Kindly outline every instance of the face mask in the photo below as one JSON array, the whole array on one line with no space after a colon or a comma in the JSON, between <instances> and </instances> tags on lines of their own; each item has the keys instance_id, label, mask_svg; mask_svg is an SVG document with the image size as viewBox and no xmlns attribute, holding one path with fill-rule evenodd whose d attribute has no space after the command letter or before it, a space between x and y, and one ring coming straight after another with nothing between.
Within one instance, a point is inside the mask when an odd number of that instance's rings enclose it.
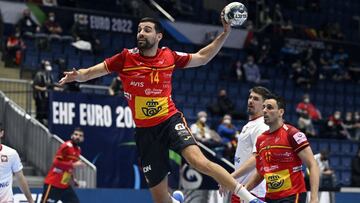
<instances>
[{"instance_id":1,"label":"face mask","mask_svg":"<svg viewBox=\"0 0 360 203\"><path fill-rule=\"evenodd\" d=\"M340 119L340 115L336 114L334 116L335 119Z\"/></svg>"},{"instance_id":2,"label":"face mask","mask_svg":"<svg viewBox=\"0 0 360 203\"><path fill-rule=\"evenodd\" d=\"M199 120L200 122L205 123L207 119L206 117L200 117Z\"/></svg>"},{"instance_id":3,"label":"face mask","mask_svg":"<svg viewBox=\"0 0 360 203\"><path fill-rule=\"evenodd\" d=\"M50 65L46 65L48 66L45 66L45 70L48 71L52 71L52 67Z\"/></svg>"},{"instance_id":4,"label":"face mask","mask_svg":"<svg viewBox=\"0 0 360 203\"><path fill-rule=\"evenodd\" d=\"M228 125L231 124L231 120L227 119L226 119L222 121L224 122L223 123Z\"/></svg>"},{"instance_id":5,"label":"face mask","mask_svg":"<svg viewBox=\"0 0 360 203\"><path fill-rule=\"evenodd\" d=\"M16 33L15 36L15 37L19 38L20 37L20 33Z\"/></svg>"},{"instance_id":6,"label":"face mask","mask_svg":"<svg viewBox=\"0 0 360 203\"><path fill-rule=\"evenodd\" d=\"M304 101L305 103L309 103L310 102L309 98L305 98Z\"/></svg>"},{"instance_id":7,"label":"face mask","mask_svg":"<svg viewBox=\"0 0 360 203\"><path fill-rule=\"evenodd\" d=\"M54 21L55 19L55 17L51 16L53 17L49 17L50 22L51 21Z\"/></svg>"}]
</instances>

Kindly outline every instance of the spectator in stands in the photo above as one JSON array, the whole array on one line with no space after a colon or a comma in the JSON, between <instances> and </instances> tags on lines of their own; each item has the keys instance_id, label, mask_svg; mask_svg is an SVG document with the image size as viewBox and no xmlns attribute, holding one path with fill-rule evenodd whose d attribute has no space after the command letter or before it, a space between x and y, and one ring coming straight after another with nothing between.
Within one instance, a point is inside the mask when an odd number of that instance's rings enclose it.
<instances>
[{"instance_id":1,"label":"spectator in stands","mask_svg":"<svg viewBox=\"0 0 360 203\"><path fill-rule=\"evenodd\" d=\"M327 45L325 50L321 52L319 61L320 65L320 79L331 78L332 76L331 68L333 63L333 52L332 47L331 45Z\"/></svg>"},{"instance_id":2,"label":"spectator in stands","mask_svg":"<svg viewBox=\"0 0 360 203\"><path fill-rule=\"evenodd\" d=\"M49 40L56 39L60 40L63 32L63 30L59 23L56 20L56 16L54 12L49 12L48 17L48 19L44 22L43 27L44 32L49 35Z\"/></svg>"},{"instance_id":3,"label":"spectator in stands","mask_svg":"<svg viewBox=\"0 0 360 203\"><path fill-rule=\"evenodd\" d=\"M349 134L348 133L344 127L342 118L341 117L341 111L335 111L334 114L329 117L327 122L326 123L325 132L325 136L328 138L341 139L345 139L349 138Z\"/></svg>"},{"instance_id":4,"label":"spectator in stands","mask_svg":"<svg viewBox=\"0 0 360 203\"><path fill-rule=\"evenodd\" d=\"M354 123L355 133L355 139L356 141L360 141L360 114L357 110L354 114L354 121L355 125Z\"/></svg>"},{"instance_id":5,"label":"spectator in stands","mask_svg":"<svg viewBox=\"0 0 360 203\"><path fill-rule=\"evenodd\" d=\"M91 44L91 46L90 50L92 50L95 54L99 54L102 50L102 47L99 39L97 39L88 26L88 24L87 20L84 15L79 15L78 19L75 22L72 27L72 34L75 40L75 41L79 42L80 40Z\"/></svg>"},{"instance_id":6,"label":"spectator in stands","mask_svg":"<svg viewBox=\"0 0 360 203\"><path fill-rule=\"evenodd\" d=\"M22 56L23 55L23 51L26 47L24 42L21 37L21 34L19 29L16 29L15 33L14 33L8 37L6 44L5 51L5 66L7 66L20 65Z\"/></svg>"},{"instance_id":7,"label":"spectator in stands","mask_svg":"<svg viewBox=\"0 0 360 203\"><path fill-rule=\"evenodd\" d=\"M243 71L242 64L241 60L237 60L232 66L232 69L230 77L234 78L234 76L236 80L241 81L242 81L244 76L243 75Z\"/></svg>"},{"instance_id":8,"label":"spectator in stands","mask_svg":"<svg viewBox=\"0 0 360 203\"><path fill-rule=\"evenodd\" d=\"M320 112L316 107L315 105L311 103L310 97L309 94L304 94L303 96L303 100L297 104L296 111L297 112L299 116L309 117L312 121L318 121L322 119L321 113Z\"/></svg>"},{"instance_id":9,"label":"spectator in stands","mask_svg":"<svg viewBox=\"0 0 360 203\"><path fill-rule=\"evenodd\" d=\"M261 74L258 66L254 61L254 57L251 55L247 57L247 60L245 64L243 65L244 73L246 80L247 81L252 83L259 84L262 82L261 78Z\"/></svg>"},{"instance_id":10,"label":"spectator in stands","mask_svg":"<svg viewBox=\"0 0 360 203\"><path fill-rule=\"evenodd\" d=\"M61 145L57 151L55 156L51 167L44 181L43 193L41 201L45 203L56 202L60 200L63 202L74 203L78 203L80 202L72 186L73 185L77 186L79 185L77 181L73 175L75 168L85 167L85 165L80 159L81 150L79 145L84 141L84 131L80 128L75 128L71 135L71 139L65 142Z\"/></svg>"},{"instance_id":11,"label":"spectator in stands","mask_svg":"<svg viewBox=\"0 0 360 203\"><path fill-rule=\"evenodd\" d=\"M314 126L310 117L306 111L305 113L301 114L300 115L298 120L297 127L303 132L308 135L312 137L314 137L316 136L316 132Z\"/></svg>"},{"instance_id":12,"label":"spectator in stands","mask_svg":"<svg viewBox=\"0 0 360 203\"><path fill-rule=\"evenodd\" d=\"M60 88L56 86L56 83L51 73L52 69L52 67L49 61L42 61L41 66L41 70L40 70L36 73L34 78L33 81L33 96L35 101L36 111L36 119L42 123L46 125L47 125L48 111L49 99L48 97L49 91L54 90L61 90Z\"/></svg>"},{"instance_id":13,"label":"spectator in stands","mask_svg":"<svg viewBox=\"0 0 360 203\"><path fill-rule=\"evenodd\" d=\"M209 111L214 115L219 116L223 116L226 114L230 114L234 113L235 109L235 107L233 103L229 97L228 98L227 93L225 89L221 89L218 94L217 102L209 106Z\"/></svg>"},{"instance_id":14,"label":"spectator in stands","mask_svg":"<svg viewBox=\"0 0 360 203\"><path fill-rule=\"evenodd\" d=\"M360 187L360 148L359 148L355 156L356 157L353 157L351 165L351 186L356 187Z\"/></svg>"},{"instance_id":15,"label":"spectator in stands","mask_svg":"<svg viewBox=\"0 0 360 203\"><path fill-rule=\"evenodd\" d=\"M336 176L334 171L332 170L331 170L328 159L329 155L329 153L328 151L323 149L320 153L314 155L314 157L319 167L320 171L320 182L319 186L322 187L335 187L336 185Z\"/></svg>"},{"instance_id":16,"label":"spectator in stands","mask_svg":"<svg viewBox=\"0 0 360 203\"><path fill-rule=\"evenodd\" d=\"M351 112L346 112L345 118L343 122L343 126L345 130L349 133L349 138L352 140L356 140L355 133L355 121L353 117L353 113Z\"/></svg>"},{"instance_id":17,"label":"spectator in stands","mask_svg":"<svg viewBox=\"0 0 360 203\"><path fill-rule=\"evenodd\" d=\"M225 145L224 158L228 159L229 160L233 160L234 152L235 154L236 144L236 135L238 130L232 123L232 118L229 114L225 114L223 117L221 124L218 126L217 131L221 138L221 142Z\"/></svg>"},{"instance_id":18,"label":"spectator in stands","mask_svg":"<svg viewBox=\"0 0 360 203\"><path fill-rule=\"evenodd\" d=\"M123 90L124 92L122 82L120 78L120 76L118 76L114 78L113 79L109 87L108 92L109 90L109 95L114 96L119 95L123 95Z\"/></svg>"},{"instance_id":19,"label":"spectator in stands","mask_svg":"<svg viewBox=\"0 0 360 203\"><path fill-rule=\"evenodd\" d=\"M295 83L298 86L306 89L310 89L311 86L310 79L308 76L306 67L305 67L300 59L296 60L291 66L292 68L291 70L290 79L292 79Z\"/></svg>"},{"instance_id":20,"label":"spectator in stands","mask_svg":"<svg viewBox=\"0 0 360 203\"><path fill-rule=\"evenodd\" d=\"M1 144L1 141L5 135L4 134L4 128L0 122L0 149L1 159L0 172L1 170L0 179L1 183L0 184L0 202L7 203L14 202L13 192L12 191L13 179L13 175L15 175L18 183L28 202L30 203L34 203L30 192L29 187L22 170L23 166L17 151L5 145Z\"/></svg>"},{"instance_id":21,"label":"spectator in stands","mask_svg":"<svg viewBox=\"0 0 360 203\"><path fill-rule=\"evenodd\" d=\"M205 111L201 111L197 113L197 119L196 123L192 124L190 127L192 134L195 136L196 140L200 142L206 146L212 149L214 149L217 147L222 147L221 137L213 130L206 124L207 118L207 114Z\"/></svg>"},{"instance_id":22,"label":"spectator in stands","mask_svg":"<svg viewBox=\"0 0 360 203\"><path fill-rule=\"evenodd\" d=\"M284 24L284 19L281 8L280 4L276 3L278 4L275 4L274 14L273 16L273 20L274 22L279 24L282 25Z\"/></svg>"},{"instance_id":23,"label":"spectator in stands","mask_svg":"<svg viewBox=\"0 0 360 203\"><path fill-rule=\"evenodd\" d=\"M23 12L23 16L22 17L17 23L16 27L20 29L21 34L22 35L20 36L33 38L34 37L36 33L40 31L40 27L37 24L31 17L31 13L29 9L25 9Z\"/></svg>"}]
</instances>

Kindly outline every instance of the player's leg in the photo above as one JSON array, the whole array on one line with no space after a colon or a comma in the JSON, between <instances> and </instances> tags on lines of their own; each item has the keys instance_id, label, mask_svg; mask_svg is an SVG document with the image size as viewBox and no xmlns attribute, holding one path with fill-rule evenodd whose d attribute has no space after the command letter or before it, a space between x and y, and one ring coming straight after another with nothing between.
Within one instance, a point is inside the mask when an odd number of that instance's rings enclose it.
<instances>
[{"instance_id":1,"label":"player's leg","mask_svg":"<svg viewBox=\"0 0 360 203\"><path fill-rule=\"evenodd\" d=\"M80 202L77 195L76 194L73 188L71 186L64 190L64 191L61 198L62 202L71 203L80 203Z\"/></svg>"},{"instance_id":2,"label":"player's leg","mask_svg":"<svg viewBox=\"0 0 360 203\"><path fill-rule=\"evenodd\" d=\"M56 200L60 200L62 192L63 192L62 189L56 188L51 185L45 184L44 184L42 197L41 199L41 203L56 202L58 201Z\"/></svg>"},{"instance_id":3,"label":"player's leg","mask_svg":"<svg viewBox=\"0 0 360 203\"><path fill-rule=\"evenodd\" d=\"M160 130L164 127L160 124L159 126L148 128L137 128L136 131L135 138L139 155L141 160L141 167L143 172L154 201L156 203L170 203L174 202L178 203L177 201L173 201L168 191L168 179L167 177L170 169L169 164L168 149L163 130Z\"/></svg>"}]
</instances>

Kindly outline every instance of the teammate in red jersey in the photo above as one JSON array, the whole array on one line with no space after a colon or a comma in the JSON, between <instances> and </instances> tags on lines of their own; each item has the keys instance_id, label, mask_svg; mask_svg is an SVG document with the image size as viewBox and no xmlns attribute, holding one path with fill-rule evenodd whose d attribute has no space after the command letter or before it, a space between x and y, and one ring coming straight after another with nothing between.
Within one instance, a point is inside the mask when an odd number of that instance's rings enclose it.
<instances>
[{"instance_id":1,"label":"teammate in red jersey","mask_svg":"<svg viewBox=\"0 0 360 203\"><path fill-rule=\"evenodd\" d=\"M84 134L81 128L75 128L71 136L71 140L66 141L61 145L56 154L52 165L45 179L44 183L44 188L41 203L54 202L60 201L68 203L78 203L80 202L78 198L70 184L71 181L74 181L73 172L74 168L84 166L84 164L80 159L79 161L81 150L78 145L84 140Z\"/></svg>"},{"instance_id":2,"label":"teammate in red jersey","mask_svg":"<svg viewBox=\"0 0 360 203\"><path fill-rule=\"evenodd\" d=\"M308 141L304 133L294 127L283 122L283 117L285 109L285 104L283 99L273 95L264 101L263 107L264 117L264 122L269 126L269 130L258 137L256 144L256 170L254 174L246 185L249 190L253 188L265 179L267 187L266 198L266 203L278 203L282 202L297 203L306 203L306 190L302 168L303 161L307 165L310 171L311 198L310 203L318 203L319 170Z\"/></svg>"},{"instance_id":3,"label":"teammate in red jersey","mask_svg":"<svg viewBox=\"0 0 360 203\"><path fill-rule=\"evenodd\" d=\"M171 97L171 78L175 68L187 68L204 65L210 61L219 51L230 33L231 27L222 20L224 31L211 43L196 53L191 54L173 51L166 47L158 48L159 43L163 36L161 25L157 20L150 18L144 18L139 22L137 36L137 47L132 49L125 49L120 53L108 59L101 63L86 69L75 70L63 73L66 75L60 80L60 85L74 81L82 82L102 76L112 72L117 72L122 80L124 91L136 125L135 134L136 145L140 155L143 172L155 202L160 203L173 203L182 202L171 197L168 192L168 183L169 163L168 150L171 149L181 153L188 163L199 171L212 177L223 186L248 201L257 200L222 167L208 160L202 153L191 133L183 116L176 108Z\"/></svg>"}]
</instances>

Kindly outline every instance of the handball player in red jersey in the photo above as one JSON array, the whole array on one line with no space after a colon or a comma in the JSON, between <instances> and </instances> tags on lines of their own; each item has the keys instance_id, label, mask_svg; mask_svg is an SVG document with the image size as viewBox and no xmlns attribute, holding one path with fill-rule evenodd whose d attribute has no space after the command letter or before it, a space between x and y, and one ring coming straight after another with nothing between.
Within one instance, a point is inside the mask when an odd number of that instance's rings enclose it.
<instances>
[{"instance_id":1,"label":"handball player in red jersey","mask_svg":"<svg viewBox=\"0 0 360 203\"><path fill-rule=\"evenodd\" d=\"M83 130L79 128L75 128L71 136L71 140L66 141L60 146L56 153L54 160L50 169L45 179L44 184L44 188L41 203L47 203L56 202L60 200L65 203L78 203L80 202L75 192L70 184L72 180L77 183L73 176L73 172L76 167L81 167L86 165L80 160L81 149L78 145L84 141L84 135Z\"/></svg>"},{"instance_id":2,"label":"handball player in red jersey","mask_svg":"<svg viewBox=\"0 0 360 203\"><path fill-rule=\"evenodd\" d=\"M256 144L256 167L257 169L246 185L246 189L250 190L260 183L265 178L267 188L265 201L268 203L280 203L284 202L291 203L306 203L306 189L302 167L303 161L310 170L310 182L311 190L310 203L318 203L319 170L308 141L304 133L294 127L283 122L283 117L285 109L285 103L283 99L274 95L265 100L263 105L264 119L265 124L269 125L269 130L263 133L258 138Z\"/></svg>"},{"instance_id":3,"label":"handball player in red jersey","mask_svg":"<svg viewBox=\"0 0 360 203\"><path fill-rule=\"evenodd\" d=\"M175 69L187 68L205 65L218 53L231 31L230 25L224 22L222 17L224 31L208 45L195 53L186 53L173 51L166 47L158 48L159 43L163 36L163 30L158 20L151 18L144 18L139 21L137 35L137 48L125 49L121 52L90 68L69 71L64 73L66 75L59 81L60 85L73 81L82 82L106 75L112 72L118 73L123 83L124 94L132 111L133 118L136 124L135 137L137 147L140 157L143 171L154 201L158 203L173 203L182 202L184 198L172 197L168 191L168 181L169 165L168 150L171 149L181 154L191 166L203 173L212 177L223 186L249 202L260 202L240 184L222 167L208 160L202 153L188 127L182 113L178 111L171 97L172 88L171 83L172 74Z\"/></svg>"}]
</instances>

